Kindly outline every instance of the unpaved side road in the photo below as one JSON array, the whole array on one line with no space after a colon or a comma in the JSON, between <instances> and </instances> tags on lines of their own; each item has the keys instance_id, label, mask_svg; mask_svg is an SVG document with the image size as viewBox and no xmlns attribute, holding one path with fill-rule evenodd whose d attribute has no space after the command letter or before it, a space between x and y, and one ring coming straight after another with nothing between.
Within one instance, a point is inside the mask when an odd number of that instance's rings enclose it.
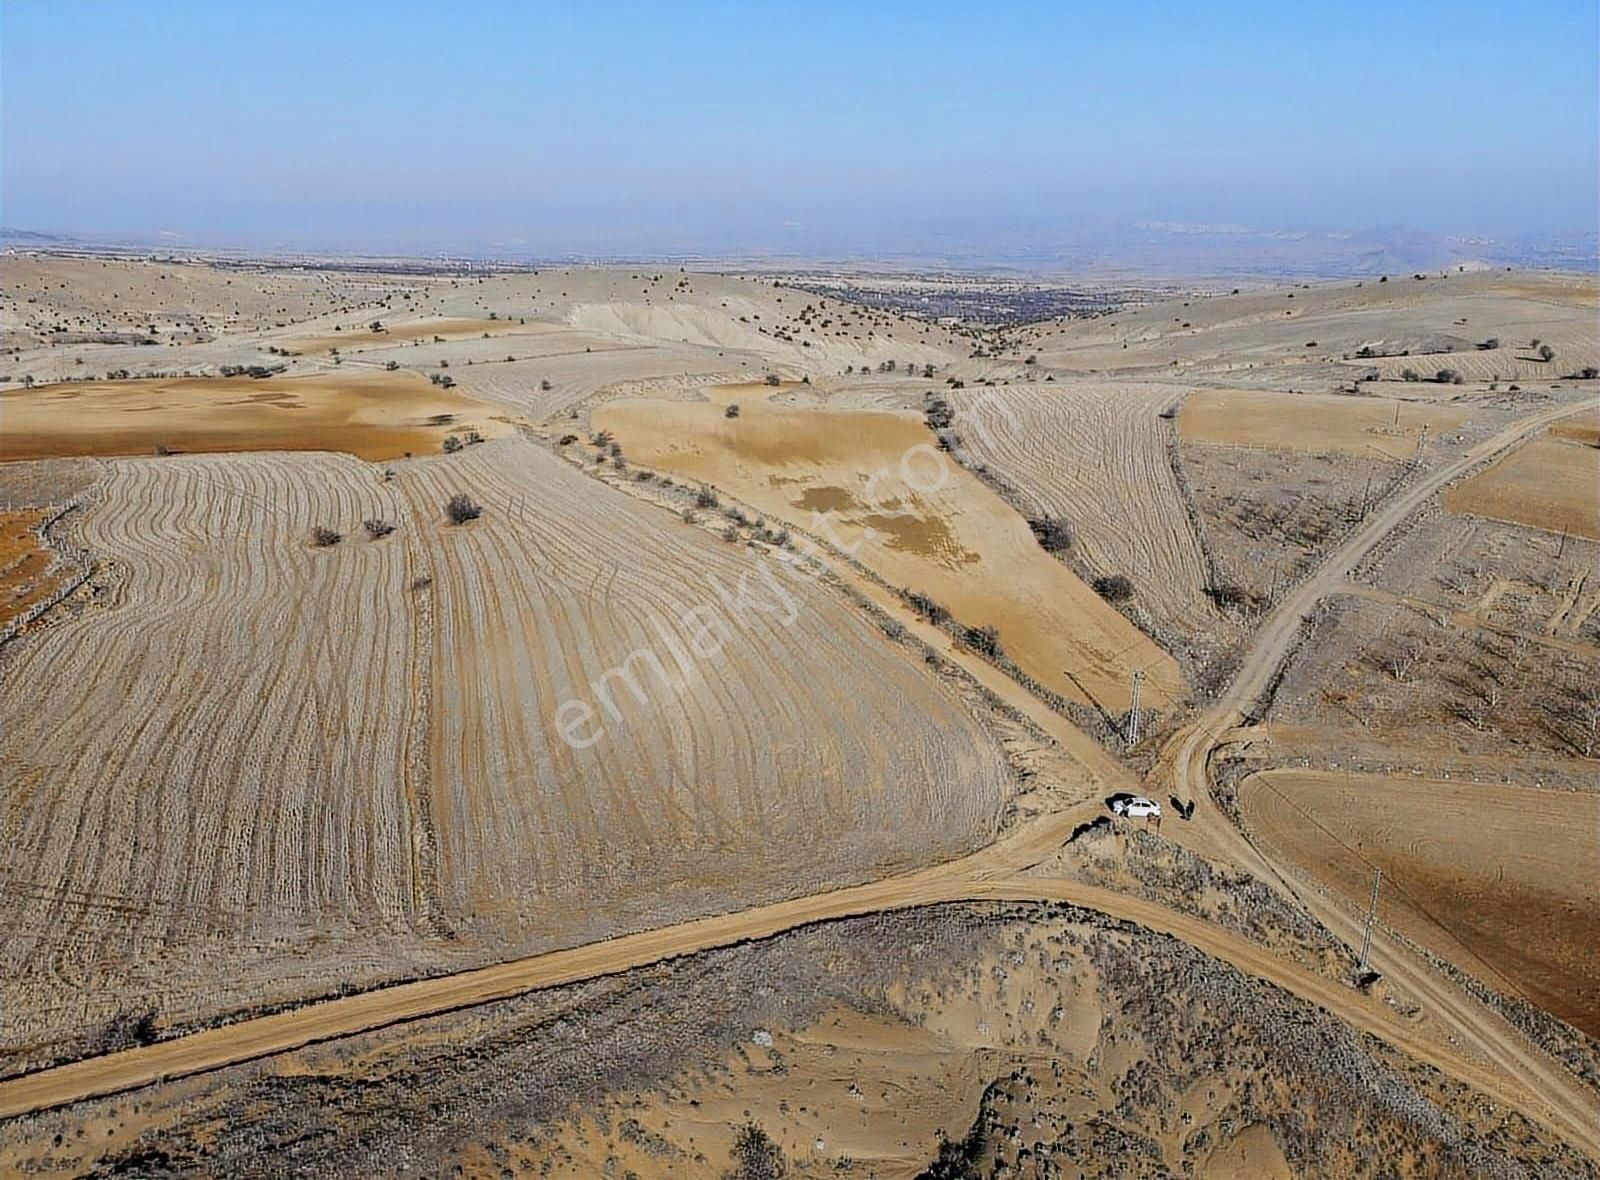
<instances>
[{"instance_id":1,"label":"unpaved side road","mask_svg":"<svg viewBox=\"0 0 1600 1180\"><path fill-rule=\"evenodd\" d=\"M317 1004L0 1082L0 1119L201 1072L534 990L615 973L719 946L765 938L806 924L875 912L963 900L1061 901L1076 904L1175 938L1321 1007L1341 1019L1554 1128L1576 1147L1600 1161L1600 1114L1593 1094L1504 1024L1382 935L1376 945L1391 974L1476 1051L1469 1056L1406 1023L1380 1000L1318 975L1210 924L1145 900L1066 881L1012 877L1058 848L1085 809L1043 815L973 856L904 876ZM1181 792L1201 802L1195 835L1232 862L1292 890L1342 938L1350 930L1347 916L1284 876L1209 803L1207 773L1212 755L1255 702L1297 637L1301 620L1353 565L1442 485L1482 460L1527 438L1553 421L1600 403L1596 400L1527 419L1405 491L1341 546L1322 569L1279 605L1260 630L1233 686L1199 721L1174 739L1173 781Z\"/></svg>"}]
</instances>

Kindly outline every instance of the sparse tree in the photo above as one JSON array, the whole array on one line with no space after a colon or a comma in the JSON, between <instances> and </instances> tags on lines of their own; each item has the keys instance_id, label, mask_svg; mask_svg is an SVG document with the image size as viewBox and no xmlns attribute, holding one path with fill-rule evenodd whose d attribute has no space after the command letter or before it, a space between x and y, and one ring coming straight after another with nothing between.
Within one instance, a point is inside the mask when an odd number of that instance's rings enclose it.
<instances>
[{"instance_id":1,"label":"sparse tree","mask_svg":"<svg viewBox=\"0 0 1600 1180\"><path fill-rule=\"evenodd\" d=\"M465 493L459 492L452 495L446 503L446 515L452 524L459 525L481 517L482 508Z\"/></svg>"},{"instance_id":2,"label":"sparse tree","mask_svg":"<svg viewBox=\"0 0 1600 1180\"><path fill-rule=\"evenodd\" d=\"M1390 643L1383 658L1383 666L1393 679L1401 683L1408 682L1421 654L1420 650L1414 642L1402 636Z\"/></svg>"},{"instance_id":3,"label":"sparse tree","mask_svg":"<svg viewBox=\"0 0 1600 1180\"><path fill-rule=\"evenodd\" d=\"M1060 553L1069 550L1075 542L1075 531L1069 521L1060 517L1031 518L1028 523L1041 547L1052 553Z\"/></svg>"},{"instance_id":4,"label":"sparse tree","mask_svg":"<svg viewBox=\"0 0 1600 1180\"><path fill-rule=\"evenodd\" d=\"M1093 588L1101 597L1110 602L1123 602L1132 598L1135 592L1134 583L1124 574L1110 574L1096 577L1093 582Z\"/></svg>"},{"instance_id":5,"label":"sparse tree","mask_svg":"<svg viewBox=\"0 0 1600 1180\"><path fill-rule=\"evenodd\" d=\"M1541 361L1548 362L1552 360L1556 354L1554 349L1548 344L1542 344L1537 351Z\"/></svg>"},{"instance_id":6,"label":"sparse tree","mask_svg":"<svg viewBox=\"0 0 1600 1180\"><path fill-rule=\"evenodd\" d=\"M743 1125L739 1130L732 1149L733 1168L724 1174L724 1180L779 1180L787 1174L787 1162L781 1149L758 1124L751 1122Z\"/></svg>"}]
</instances>

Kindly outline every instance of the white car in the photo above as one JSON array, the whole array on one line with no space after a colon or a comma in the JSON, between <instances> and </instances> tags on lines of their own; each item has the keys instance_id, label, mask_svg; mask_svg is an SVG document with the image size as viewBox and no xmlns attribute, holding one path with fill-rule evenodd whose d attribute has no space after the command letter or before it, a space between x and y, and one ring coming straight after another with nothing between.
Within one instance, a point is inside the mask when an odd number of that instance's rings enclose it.
<instances>
[{"instance_id":1,"label":"white car","mask_svg":"<svg viewBox=\"0 0 1600 1180\"><path fill-rule=\"evenodd\" d=\"M1140 796L1116 799L1112 804L1113 811L1120 816L1135 818L1159 818L1162 813L1161 805L1156 801Z\"/></svg>"}]
</instances>

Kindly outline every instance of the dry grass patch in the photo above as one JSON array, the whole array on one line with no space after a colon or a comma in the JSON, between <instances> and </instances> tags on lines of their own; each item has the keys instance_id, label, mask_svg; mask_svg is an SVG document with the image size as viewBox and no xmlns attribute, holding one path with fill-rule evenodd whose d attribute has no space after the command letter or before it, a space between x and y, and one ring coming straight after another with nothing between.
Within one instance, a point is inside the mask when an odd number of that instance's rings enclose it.
<instances>
[{"instance_id":1,"label":"dry grass patch","mask_svg":"<svg viewBox=\"0 0 1600 1180\"><path fill-rule=\"evenodd\" d=\"M420 340L426 343L438 339L447 341L555 330L550 324L523 325L514 320L449 317L389 323L380 316L376 317L382 327L373 330L369 325L307 337L289 339L282 345L292 351L310 353L330 351L350 352Z\"/></svg>"},{"instance_id":2,"label":"dry grass patch","mask_svg":"<svg viewBox=\"0 0 1600 1180\"><path fill-rule=\"evenodd\" d=\"M1553 433L1533 440L1442 495L1441 502L1449 510L1600 540L1600 449L1568 434L1560 437ZM1585 426L1578 426L1577 438L1582 439Z\"/></svg>"},{"instance_id":3,"label":"dry grass patch","mask_svg":"<svg viewBox=\"0 0 1600 1180\"><path fill-rule=\"evenodd\" d=\"M768 515L836 541L887 583L926 595L969 628L994 627L1004 653L1034 680L1070 699L1119 710L1127 704L1131 670L1146 668L1145 702L1164 708L1186 695L1182 675L1173 659L1038 545L1025 519L982 482L936 449L933 437L915 414L782 408L738 388L697 403L634 399L605 404L592 415L593 424L614 434L628 459L723 489ZM724 416L730 400L741 405L740 417Z\"/></svg>"},{"instance_id":4,"label":"dry grass patch","mask_svg":"<svg viewBox=\"0 0 1600 1180\"><path fill-rule=\"evenodd\" d=\"M443 438L469 424L487 438L510 433L514 427L479 401L433 386L414 374L396 372L268 378L161 378L57 384L0 393L5 429L0 436L0 461L76 456L126 456L173 452L287 451L342 451L373 462L440 450Z\"/></svg>"},{"instance_id":5,"label":"dry grass patch","mask_svg":"<svg viewBox=\"0 0 1600 1180\"><path fill-rule=\"evenodd\" d=\"M13 511L0 511L0 629L51 594L58 583L52 569L53 559L35 531L51 514L35 508Z\"/></svg>"},{"instance_id":6,"label":"dry grass patch","mask_svg":"<svg viewBox=\"0 0 1600 1180\"><path fill-rule=\"evenodd\" d=\"M1337 451L1370 455L1372 451L1391 459L1409 458L1415 451L1425 427L1430 437L1460 427L1471 419L1472 411L1462 407L1400 401L1393 399L1311 394L1283 394L1260 390L1198 390L1185 401L1179 416L1179 432L1185 440L1213 444L1278 448L1315 452Z\"/></svg>"},{"instance_id":7,"label":"dry grass patch","mask_svg":"<svg viewBox=\"0 0 1600 1180\"><path fill-rule=\"evenodd\" d=\"M1241 807L1258 836L1357 910L1367 904L1374 868L1382 868L1386 884L1379 915L1384 922L1504 991L1520 994L1592 1035L1600 1035L1600 975L1593 952L1600 943L1600 881L1580 867L1593 861L1593 833L1600 814L1600 796L1495 784L1282 770L1254 775L1241 786Z\"/></svg>"}]
</instances>

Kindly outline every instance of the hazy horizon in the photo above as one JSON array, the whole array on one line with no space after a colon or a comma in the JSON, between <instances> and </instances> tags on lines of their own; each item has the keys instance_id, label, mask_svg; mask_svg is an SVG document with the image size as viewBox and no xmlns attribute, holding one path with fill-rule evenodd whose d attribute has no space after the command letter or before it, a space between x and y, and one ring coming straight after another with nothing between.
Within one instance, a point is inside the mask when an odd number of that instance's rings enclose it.
<instances>
[{"instance_id":1,"label":"hazy horizon","mask_svg":"<svg viewBox=\"0 0 1600 1180\"><path fill-rule=\"evenodd\" d=\"M1003 252L1138 223L1323 231L1395 226L1444 235L1514 237L1594 231L1600 163L1594 4L1383 6L1363 3L1316 14L1241 3L1201 12L1164 5L1078 10L1010 6L982 14L948 5L749 11L726 5L569 11L499 4L449 12L404 2L360 10L285 1L233 12L180 2L153 10L10 0L0 12L1 221L14 229L194 245L367 252L900 254L951 249Z\"/></svg>"}]
</instances>

